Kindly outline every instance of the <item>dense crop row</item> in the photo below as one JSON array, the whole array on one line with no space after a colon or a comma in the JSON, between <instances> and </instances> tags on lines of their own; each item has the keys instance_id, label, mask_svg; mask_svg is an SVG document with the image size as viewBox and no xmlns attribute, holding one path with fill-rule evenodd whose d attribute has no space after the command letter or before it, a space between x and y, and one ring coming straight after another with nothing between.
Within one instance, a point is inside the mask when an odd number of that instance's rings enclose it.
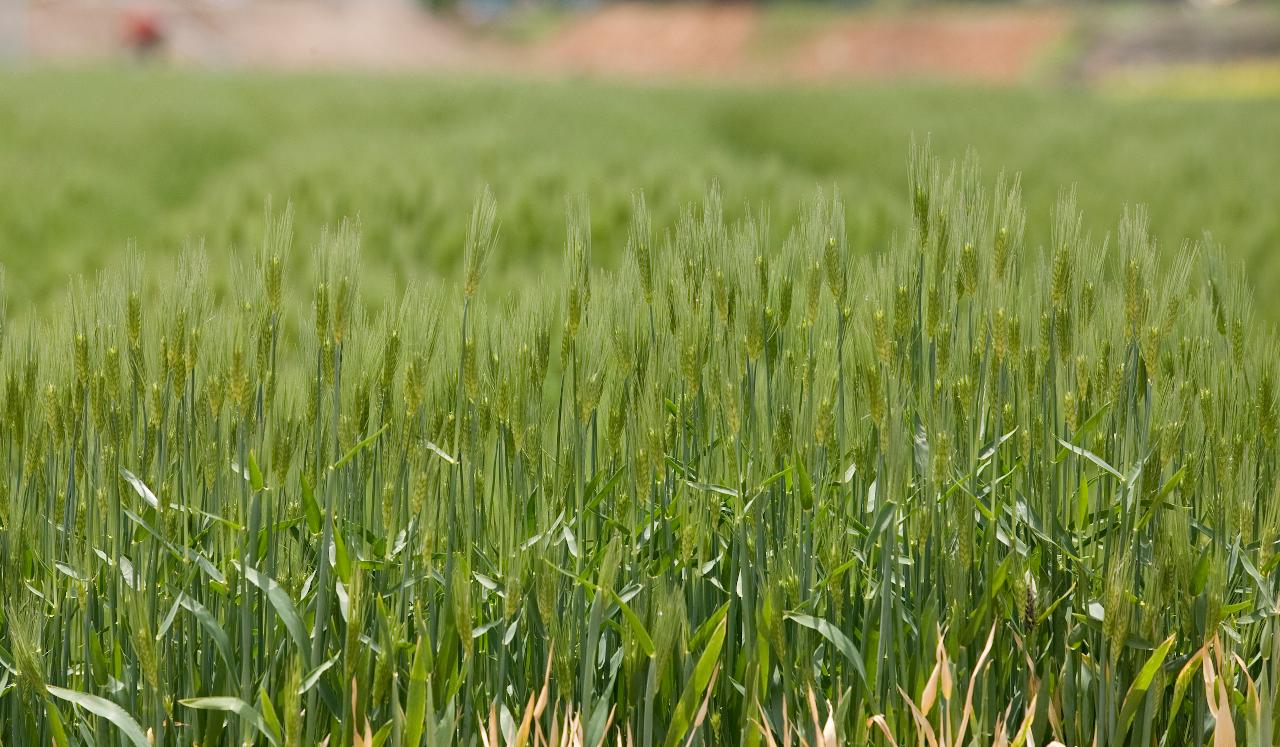
<instances>
[{"instance_id":1,"label":"dense crop row","mask_svg":"<svg viewBox=\"0 0 1280 747\"><path fill-rule=\"evenodd\" d=\"M838 186L847 199L849 246L857 253L883 250L911 219L903 159L912 133L932 133L937 153L958 159L972 146L993 164L1023 172L1024 199L1031 215L1047 216L1064 184L1088 184L1078 196L1086 227L1096 236L1113 229L1126 202L1147 204L1166 261L1184 240L1208 230L1252 273L1251 281L1265 297L1280 295L1279 211L1264 208L1280 202L1280 99L1203 101L1089 96L1081 91L953 88L921 85L780 87L424 79L420 77L238 74L173 70L0 70L0 253L11 276L9 312L17 319L59 308L68 277L120 266L130 240L141 250L144 294L162 293L173 261L186 241L208 246L211 290L226 293L233 279L225 253L260 247L263 203L293 204L297 245L314 246L323 228L347 216L361 219L365 262L378 267L361 280L362 295L378 303L403 293L407 282L456 278L472 200L485 183L492 185L506 234L502 261L490 270L482 293L494 301L535 273L555 273L563 239L562 196L588 194L598 268L619 269L633 191L644 189L655 224L667 226L716 179L723 185L726 218L733 222L757 207L770 211L769 243L781 243L815 185ZM286 281L290 294L305 295L316 270L308 250L287 256ZM1026 226L1031 246L1049 243L1050 221L1037 219ZM1280 305L1258 309L1269 321L1280 321Z\"/></svg>"},{"instance_id":2,"label":"dense crop row","mask_svg":"<svg viewBox=\"0 0 1280 747\"><path fill-rule=\"evenodd\" d=\"M814 197L781 245L771 242L762 216L726 221L716 191L671 226L654 227L638 197L617 273L594 272L586 204L569 204L564 272L501 304L478 292L497 244L519 242L519 225L498 242L493 200L484 194L471 215L459 287L415 287L371 318L360 296L358 237L346 227L322 239L311 299L289 297L290 215L271 218L259 256L237 274L232 298L210 295L201 258L188 255L160 298L146 296L142 272L125 268L42 322L6 330L0 434L0 740L7 744L174 744L344 744L553 740L574 728L591 746L607 735L640 745L912 742L926 734L952 744L1057 738L1068 744L1192 744L1237 736L1263 746L1276 741L1278 501L1274 342L1256 335L1239 277L1207 246L1160 271L1142 212L1129 212L1111 243L1086 236L1070 194L1054 213L1048 249L1027 248L1017 180L984 186L973 163L945 170L921 153L911 164L911 220L890 252L872 257L848 248L840 198Z\"/></svg>"}]
</instances>

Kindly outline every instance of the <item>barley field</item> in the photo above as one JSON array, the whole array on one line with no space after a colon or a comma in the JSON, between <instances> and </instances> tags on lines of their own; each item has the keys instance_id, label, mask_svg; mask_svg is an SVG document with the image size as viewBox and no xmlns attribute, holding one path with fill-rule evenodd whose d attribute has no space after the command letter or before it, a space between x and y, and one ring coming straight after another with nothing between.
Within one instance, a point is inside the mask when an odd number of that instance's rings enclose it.
<instances>
[{"instance_id":1,"label":"barley field","mask_svg":"<svg viewBox=\"0 0 1280 747\"><path fill-rule=\"evenodd\" d=\"M424 172L395 166L393 145L333 152L344 140L307 121L311 106L232 80L177 78L144 85L209 87L163 117L159 96L105 112L96 146L63 157L85 169L78 198L49 196L74 170L31 171L48 188L2 200L10 313L0 331L0 743L7 745L911 745L1270 745L1277 742L1280 534L1274 308L1258 302L1270 215L1242 193L1272 157L1179 125L1118 139L1204 138L1205 166L1192 142L1144 172L1103 146L1048 173L1013 172L1035 148L978 127L896 143L896 132L950 93L918 92L864 168L835 119L813 123L845 162L828 163L814 134L794 138L786 157L753 161L693 127L631 173L620 166L629 143L602 122L639 130L648 122L603 87L574 104L597 118L571 143L531 127L530 151L504 169L505 148L474 113L435 134L387 133ZM742 136L795 135L796 123L744 92L704 101L689 91L643 93L713 118L738 107L761 115ZM76 133L99 88L4 110L14 131L53 121ZM239 133L197 102L235 95L314 137ZM1124 179L1046 185L1056 175L1123 171L1135 181L1204 169L1215 190L1181 181L1152 187L1151 207L1125 206ZM12 237L40 242L103 269L68 281ZM1073 103L996 94L1008 114L1059 122ZM1101 102L1116 117L1206 116L1205 108ZM1174 242L1197 217L1212 225L1235 209L1248 217L1185 245ZM438 86L439 118L478 100ZM24 221L41 198L63 235ZM111 240L156 214L133 248ZM348 88L354 112L386 91ZM84 186L118 171L120 193ZM985 158L950 151L973 134ZM27 148L5 147L6 160L38 162ZM328 222L330 213L362 213L363 221ZM872 106L848 91L833 105ZM795 96L825 108L819 89Z\"/></svg>"}]
</instances>

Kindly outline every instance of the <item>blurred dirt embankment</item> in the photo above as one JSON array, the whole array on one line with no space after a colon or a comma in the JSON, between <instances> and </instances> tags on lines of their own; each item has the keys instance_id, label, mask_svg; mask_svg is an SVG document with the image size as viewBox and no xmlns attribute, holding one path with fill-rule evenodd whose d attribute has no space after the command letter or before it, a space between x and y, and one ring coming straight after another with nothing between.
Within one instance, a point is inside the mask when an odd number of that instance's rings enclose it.
<instances>
[{"instance_id":1,"label":"blurred dirt embankment","mask_svg":"<svg viewBox=\"0 0 1280 747\"><path fill-rule=\"evenodd\" d=\"M392 0L338 3L309 0L281 0L221 2L194 0L146 0L126 3L116 0L31 0L27 14L26 55L38 61L99 61L131 55L127 37L129 21L142 17L154 19L163 34L163 44L156 55L173 62L196 65L298 69L355 67L391 70L474 64L485 57L459 26L436 19L412 5Z\"/></svg>"},{"instance_id":2,"label":"blurred dirt embankment","mask_svg":"<svg viewBox=\"0 0 1280 747\"><path fill-rule=\"evenodd\" d=\"M162 39L147 56L170 63L218 68L420 70L731 79L814 80L887 80L921 78L1004 84L1053 75L1074 79L1101 79L1120 69L1181 64L1229 64L1239 61L1280 60L1280 14L1265 6L1214 9L1177 6L1133 6L1121 12L1095 6L939 6L910 10L837 10L830 7L764 6L744 3L688 4L624 2L559 14L532 39L492 32L493 15L484 23L428 13L411 0L2 0L9 7L0 20L0 53L38 63L102 61L142 54L129 35L140 23L156 26Z\"/></svg>"}]
</instances>

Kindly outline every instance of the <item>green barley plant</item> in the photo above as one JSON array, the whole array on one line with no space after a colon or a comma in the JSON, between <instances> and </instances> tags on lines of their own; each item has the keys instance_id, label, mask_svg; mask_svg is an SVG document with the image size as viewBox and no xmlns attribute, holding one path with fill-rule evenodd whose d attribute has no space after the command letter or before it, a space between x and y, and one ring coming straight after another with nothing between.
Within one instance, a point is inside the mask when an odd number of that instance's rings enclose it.
<instances>
[{"instance_id":1,"label":"green barley plant","mask_svg":"<svg viewBox=\"0 0 1280 747\"><path fill-rule=\"evenodd\" d=\"M1143 211L1127 211L1113 237L1090 236L1071 192L1063 195L1041 247L1030 242L1017 177L985 182L974 158L946 166L920 146L911 156L906 223L883 253L853 247L840 195L816 194L780 234L759 211L728 214L716 188L669 223L654 224L645 196L636 194L627 232L594 237L585 200L569 201L563 270L497 299L482 288L522 226L500 225L492 196L482 193L467 225L460 285L415 285L385 304L362 297L360 229L349 223L322 234L309 280L291 277L292 213L269 211L261 245L235 273L231 293L212 292L202 253L189 251L158 296L137 259L72 288L65 306L0 329L0 740L5 744L103 745L792 744L1275 744L1280 674L1280 474L1277 470L1277 345L1254 318L1241 272L1207 239L1162 262ZM625 259L609 272L593 266L593 241Z\"/></svg>"}]
</instances>

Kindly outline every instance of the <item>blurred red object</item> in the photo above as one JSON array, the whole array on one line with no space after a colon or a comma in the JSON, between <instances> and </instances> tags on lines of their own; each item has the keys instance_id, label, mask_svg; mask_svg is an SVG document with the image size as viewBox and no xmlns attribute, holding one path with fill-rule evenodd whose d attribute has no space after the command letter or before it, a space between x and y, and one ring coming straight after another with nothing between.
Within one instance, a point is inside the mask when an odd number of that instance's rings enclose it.
<instances>
[{"instance_id":1,"label":"blurred red object","mask_svg":"<svg viewBox=\"0 0 1280 747\"><path fill-rule=\"evenodd\" d=\"M153 12L142 10L132 10L126 12L123 17L123 36L125 44L139 56L148 56L160 48L164 41L163 25L158 15Z\"/></svg>"}]
</instances>

